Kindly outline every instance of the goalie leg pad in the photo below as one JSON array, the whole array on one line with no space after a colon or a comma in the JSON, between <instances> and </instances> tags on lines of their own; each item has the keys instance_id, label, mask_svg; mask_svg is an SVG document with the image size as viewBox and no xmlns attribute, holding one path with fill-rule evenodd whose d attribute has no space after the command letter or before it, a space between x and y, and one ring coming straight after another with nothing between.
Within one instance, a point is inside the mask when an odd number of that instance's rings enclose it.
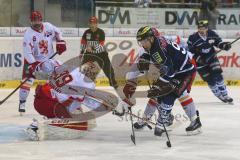
<instances>
[{"instance_id":1,"label":"goalie leg pad","mask_svg":"<svg viewBox=\"0 0 240 160\"><path fill-rule=\"evenodd\" d=\"M36 132L32 130L27 129L26 132L31 140L60 140L77 139L81 138L87 134L87 131L89 131L96 127L97 126L96 121L95 119L90 120L86 121L73 121L65 119L57 119L53 118L55 119L43 119L39 120L38 125L38 129Z\"/></svg>"}]
</instances>

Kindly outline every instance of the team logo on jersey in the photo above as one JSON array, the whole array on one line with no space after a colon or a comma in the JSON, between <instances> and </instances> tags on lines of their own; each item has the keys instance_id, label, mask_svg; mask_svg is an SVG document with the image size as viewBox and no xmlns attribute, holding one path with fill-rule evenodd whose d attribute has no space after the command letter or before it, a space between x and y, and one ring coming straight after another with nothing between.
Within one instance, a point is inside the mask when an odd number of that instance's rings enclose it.
<instances>
[{"instance_id":1,"label":"team logo on jersey","mask_svg":"<svg viewBox=\"0 0 240 160\"><path fill-rule=\"evenodd\" d=\"M87 33L86 35L86 39L89 40L91 39L91 33Z\"/></svg>"},{"instance_id":2,"label":"team logo on jersey","mask_svg":"<svg viewBox=\"0 0 240 160\"><path fill-rule=\"evenodd\" d=\"M41 40L39 43L39 47L41 54L47 54L48 52L48 41Z\"/></svg>"},{"instance_id":3,"label":"team logo on jersey","mask_svg":"<svg viewBox=\"0 0 240 160\"><path fill-rule=\"evenodd\" d=\"M52 32L46 31L44 34L45 37L48 37L52 35Z\"/></svg>"},{"instance_id":4,"label":"team logo on jersey","mask_svg":"<svg viewBox=\"0 0 240 160\"><path fill-rule=\"evenodd\" d=\"M156 52L152 55L155 61L160 64L163 60L162 59L159 53L160 52Z\"/></svg>"},{"instance_id":5,"label":"team logo on jersey","mask_svg":"<svg viewBox=\"0 0 240 160\"><path fill-rule=\"evenodd\" d=\"M96 40L100 39L99 38L99 34L96 35Z\"/></svg>"},{"instance_id":6,"label":"team logo on jersey","mask_svg":"<svg viewBox=\"0 0 240 160\"><path fill-rule=\"evenodd\" d=\"M212 44L216 41L213 39L212 39L208 40L209 45L210 44Z\"/></svg>"},{"instance_id":7,"label":"team logo on jersey","mask_svg":"<svg viewBox=\"0 0 240 160\"><path fill-rule=\"evenodd\" d=\"M206 53L205 54L210 52L211 48L206 48L208 49L202 49L202 53Z\"/></svg>"},{"instance_id":8,"label":"team logo on jersey","mask_svg":"<svg viewBox=\"0 0 240 160\"><path fill-rule=\"evenodd\" d=\"M36 40L36 36L33 36L33 42L37 41Z\"/></svg>"}]
</instances>

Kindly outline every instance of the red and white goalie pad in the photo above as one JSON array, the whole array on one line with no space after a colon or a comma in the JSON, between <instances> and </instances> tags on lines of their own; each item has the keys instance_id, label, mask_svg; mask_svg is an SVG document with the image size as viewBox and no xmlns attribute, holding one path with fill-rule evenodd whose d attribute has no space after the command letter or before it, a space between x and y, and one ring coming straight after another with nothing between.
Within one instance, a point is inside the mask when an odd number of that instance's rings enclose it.
<instances>
[{"instance_id":1,"label":"red and white goalie pad","mask_svg":"<svg viewBox=\"0 0 240 160\"><path fill-rule=\"evenodd\" d=\"M44 119L38 119L37 122L37 126L38 128L36 132L28 128L26 131L27 135L28 136L30 140L38 141L47 140L63 140L78 139L83 137L91 130L97 126L96 121L95 119L90 120L86 121L74 121L63 119L48 119L42 118Z\"/></svg>"}]
</instances>

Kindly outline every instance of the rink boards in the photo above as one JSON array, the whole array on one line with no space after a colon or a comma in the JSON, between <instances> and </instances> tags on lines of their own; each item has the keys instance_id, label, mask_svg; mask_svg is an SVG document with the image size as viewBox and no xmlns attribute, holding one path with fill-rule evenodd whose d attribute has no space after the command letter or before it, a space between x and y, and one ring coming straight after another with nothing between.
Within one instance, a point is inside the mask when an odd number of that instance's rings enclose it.
<instances>
[{"instance_id":1,"label":"rink boards","mask_svg":"<svg viewBox=\"0 0 240 160\"><path fill-rule=\"evenodd\" d=\"M22 73L23 60L22 37L0 37L0 75L1 73L0 82L0 88L9 88L16 87L19 83ZM115 71L116 78L123 82L127 71L128 71L137 55L139 47L134 37L106 37L106 46ZM240 85L240 41L237 41L228 52L222 51L218 54L219 59L223 70L223 74L228 85ZM61 56L57 55L55 58L63 62L64 62L75 57L77 58L80 52L80 37L66 37L67 47L67 51ZM97 86L108 86L108 80L101 71L96 82ZM205 85L197 75L194 85ZM232 41L235 39L223 39L223 41ZM43 82L41 81L36 81L36 84ZM144 79L141 84L145 84ZM188 39L184 39L185 41Z\"/></svg>"}]
</instances>

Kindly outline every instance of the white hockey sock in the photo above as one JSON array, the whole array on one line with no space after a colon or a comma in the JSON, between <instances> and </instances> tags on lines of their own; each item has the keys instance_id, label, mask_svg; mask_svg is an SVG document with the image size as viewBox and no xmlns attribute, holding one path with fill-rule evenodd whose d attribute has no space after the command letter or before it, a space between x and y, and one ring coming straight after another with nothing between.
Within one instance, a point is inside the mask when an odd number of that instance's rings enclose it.
<instances>
[{"instance_id":1,"label":"white hockey sock","mask_svg":"<svg viewBox=\"0 0 240 160\"><path fill-rule=\"evenodd\" d=\"M19 95L19 100L22 101L26 101L27 98L30 92L30 90L20 88Z\"/></svg>"},{"instance_id":2,"label":"white hockey sock","mask_svg":"<svg viewBox=\"0 0 240 160\"><path fill-rule=\"evenodd\" d=\"M178 99L182 106L186 114L190 120L190 121L194 121L197 117L196 112L196 107L194 102L193 101L192 97L186 92L184 92L182 96L179 98Z\"/></svg>"},{"instance_id":3,"label":"white hockey sock","mask_svg":"<svg viewBox=\"0 0 240 160\"><path fill-rule=\"evenodd\" d=\"M144 112L143 117L149 119L152 117L156 110L156 104L158 104L154 101L156 100L150 99L147 104Z\"/></svg>"}]
</instances>

